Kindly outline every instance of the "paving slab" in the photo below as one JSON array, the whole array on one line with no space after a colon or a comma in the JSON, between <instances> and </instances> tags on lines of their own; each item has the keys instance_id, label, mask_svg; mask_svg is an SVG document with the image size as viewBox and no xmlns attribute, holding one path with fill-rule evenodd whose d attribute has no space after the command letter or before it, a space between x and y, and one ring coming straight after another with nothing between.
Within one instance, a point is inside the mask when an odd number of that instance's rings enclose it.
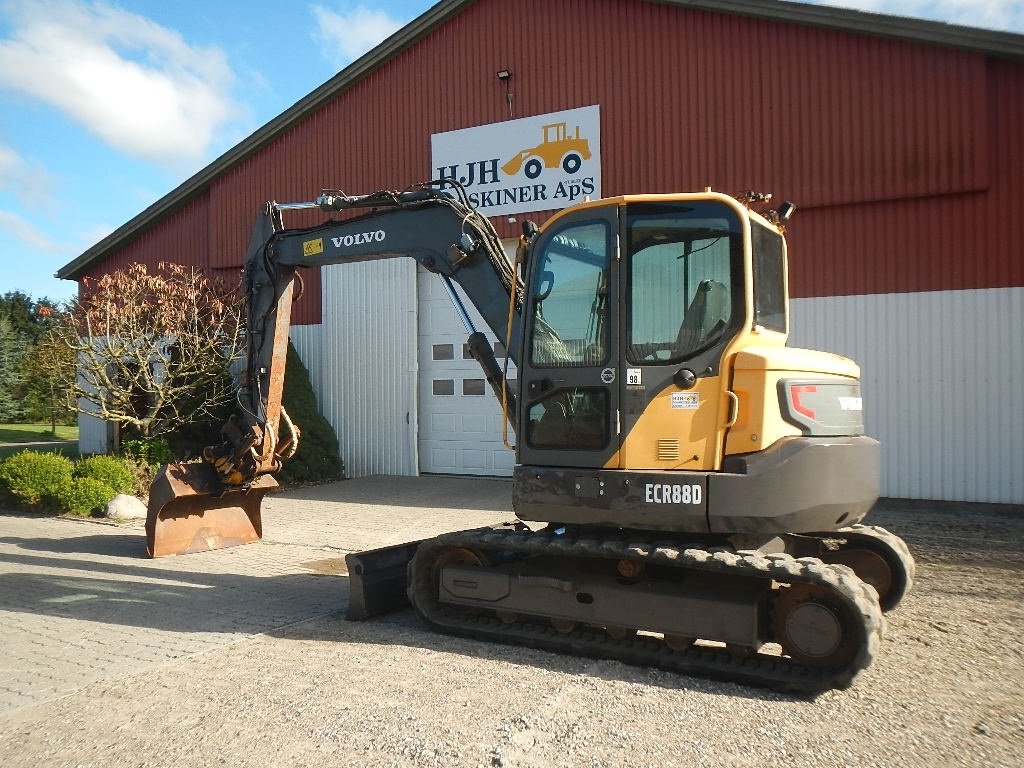
<instances>
[{"instance_id":1,"label":"paving slab","mask_svg":"<svg viewBox=\"0 0 1024 768\"><path fill-rule=\"evenodd\" d=\"M918 581L908 599L892 614L878 660L847 690L827 691L812 699L623 664L434 634L408 609L366 622L346 622L347 584L339 569L344 553L509 519L509 481L427 477L369 478L272 495L265 504L263 543L216 552L151 560L144 557L142 525L116 526L0 513L0 724L0 765L4 768L170 768L311 766L444 768L665 765L819 768L986 766L1017 768L1024 745L1024 637L1023 510L927 503L881 505L869 519L905 537L918 560Z\"/></svg>"},{"instance_id":2,"label":"paving slab","mask_svg":"<svg viewBox=\"0 0 1024 768\"><path fill-rule=\"evenodd\" d=\"M269 497L264 504L264 540L251 545L185 556L150 559L145 554L142 521L122 526L24 514L0 514L0 697L0 716L27 705L53 699L105 679L131 674L346 608L349 594L343 566L343 554L510 519L511 483L492 479L375 477L294 490Z\"/></svg>"}]
</instances>

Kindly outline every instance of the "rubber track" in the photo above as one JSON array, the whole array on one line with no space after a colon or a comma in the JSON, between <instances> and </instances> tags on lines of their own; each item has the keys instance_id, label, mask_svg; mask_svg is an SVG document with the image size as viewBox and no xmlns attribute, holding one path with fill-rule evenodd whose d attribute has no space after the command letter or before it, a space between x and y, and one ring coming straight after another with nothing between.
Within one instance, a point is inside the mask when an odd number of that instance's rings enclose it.
<instances>
[{"instance_id":1,"label":"rubber track","mask_svg":"<svg viewBox=\"0 0 1024 768\"><path fill-rule=\"evenodd\" d=\"M845 688L874 660L885 625L875 590L856 577L851 569L840 565L826 565L816 558L796 558L783 554L761 555L653 539L605 540L559 536L550 533L498 528L486 528L451 533L423 542L409 566L409 598L422 618L436 629L451 634L627 663L802 693L813 693L832 688ZM859 621L860 636L857 651L849 663L838 668L805 666L787 657L758 653L739 659L723 649L696 644L683 652L671 649L660 639L643 635L616 641L606 631L581 625L566 635L556 631L545 617L505 624L489 611L469 612L441 604L437 599L432 566L438 556L449 547L560 557L626 559L716 573L733 573L791 584L810 584L827 588Z\"/></svg>"},{"instance_id":2,"label":"rubber track","mask_svg":"<svg viewBox=\"0 0 1024 768\"><path fill-rule=\"evenodd\" d=\"M884 613L896 608L911 590L916 576L916 563L905 541L898 536L881 527L856 524L830 532L807 534L824 540L833 539L844 539L849 543L855 543L858 539L874 541L880 543L896 556L900 563L904 582L898 590L889 594L881 606Z\"/></svg>"}]
</instances>

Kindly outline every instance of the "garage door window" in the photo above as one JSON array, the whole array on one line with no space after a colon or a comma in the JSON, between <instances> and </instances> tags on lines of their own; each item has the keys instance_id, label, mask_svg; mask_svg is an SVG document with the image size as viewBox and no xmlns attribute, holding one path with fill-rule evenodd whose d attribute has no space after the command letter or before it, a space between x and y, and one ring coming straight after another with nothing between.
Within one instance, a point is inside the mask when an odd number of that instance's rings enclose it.
<instances>
[{"instance_id":1,"label":"garage door window","mask_svg":"<svg viewBox=\"0 0 1024 768\"><path fill-rule=\"evenodd\" d=\"M462 394L470 396L481 396L485 394L485 390L484 379L462 379Z\"/></svg>"}]
</instances>

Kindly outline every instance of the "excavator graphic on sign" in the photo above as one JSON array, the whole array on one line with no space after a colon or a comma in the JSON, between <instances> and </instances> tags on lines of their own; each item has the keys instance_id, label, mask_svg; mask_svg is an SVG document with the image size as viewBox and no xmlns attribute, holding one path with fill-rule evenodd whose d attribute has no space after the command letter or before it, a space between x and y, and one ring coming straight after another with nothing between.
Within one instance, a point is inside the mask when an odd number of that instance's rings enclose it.
<instances>
[{"instance_id":1,"label":"excavator graphic on sign","mask_svg":"<svg viewBox=\"0 0 1024 768\"><path fill-rule=\"evenodd\" d=\"M592 158L588 140L580 137L580 128L576 126L574 135L569 135L565 122L542 126L543 140L538 146L520 151L512 159L502 166L502 171L508 175L515 175L521 168L528 179L536 179L544 168L555 168L559 166L568 174L575 174L581 168L583 161Z\"/></svg>"}]
</instances>

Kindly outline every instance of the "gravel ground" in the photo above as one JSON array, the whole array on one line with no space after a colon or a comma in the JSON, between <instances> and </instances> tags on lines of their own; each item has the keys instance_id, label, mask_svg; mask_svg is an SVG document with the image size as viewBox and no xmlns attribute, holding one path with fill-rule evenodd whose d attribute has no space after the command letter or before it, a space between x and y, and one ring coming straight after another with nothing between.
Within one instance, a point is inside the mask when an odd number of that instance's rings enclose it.
<instances>
[{"instance_id":1,"label":"gravel ground","mask_svg":"<svg viewBox=\"0 0 1024 768\"><path fill-rule=\"evenodd\" d=\"M438 636L423 630L409 610L368 622L348 623L339 614L318 618L134 675L96 684L58 700L27 707L0 722L0 766L108 766L582 766L1018 766L1024 747L1024 554L1024 509L890 505L868 519L904 536L918 560L918 581L910 597L891 615L879 659L849 690L828 692L811 699L622 665Z\"/></svg>"}]
</instances>

